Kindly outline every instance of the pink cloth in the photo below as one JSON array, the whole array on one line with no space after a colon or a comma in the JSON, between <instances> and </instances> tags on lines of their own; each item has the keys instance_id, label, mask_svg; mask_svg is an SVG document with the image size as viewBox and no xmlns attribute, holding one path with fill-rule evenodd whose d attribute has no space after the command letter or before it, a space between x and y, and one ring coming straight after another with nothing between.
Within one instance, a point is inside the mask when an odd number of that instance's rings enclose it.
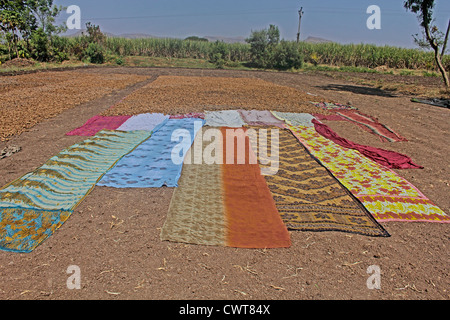
<instances>
[{"instance_id":1,"label":"pink cloth","mask_svg":"<svg viewBox=\"0 0 450 320\"><path fill-rule=\"evenodd\" d=\"M70 132L66 133L66 135L71 136L92 136L96 135L99 131L104 130L115 130L121 126L126 121L132 117L130 116L113 116L109 117L101 116L96 115L90 119L82 126Z\"/></svg>"},{"instance_id":2,"label":"pink cloth","mask_svg":"<svg viewBox=\"0 0 450 320\"><path fill-rule=\"evenodd\" d=\"M316 120L313 120L314 125L317 132L326 138L334 142L340 146L356 150L368 158L388 168L393 169L423 169L424 167L415 164L408 156L392 151L357 144L339 136L331 129L326 125Z\"/></svg>"},{"instance_id":3,"label":"pink cloth","mask_svg":"<svg viewBox=\"0 0 450 320\"><path fill-rule=\"evenodd\" d=\"M407 141L407 139L401 136L395 132L387 126L380 123L376 118L358 111L337 110L336 114L339 115L348 121L354 123L364 130L372 134L379 136L382 142L394 142Z\"/></svg>"}]
</instances>

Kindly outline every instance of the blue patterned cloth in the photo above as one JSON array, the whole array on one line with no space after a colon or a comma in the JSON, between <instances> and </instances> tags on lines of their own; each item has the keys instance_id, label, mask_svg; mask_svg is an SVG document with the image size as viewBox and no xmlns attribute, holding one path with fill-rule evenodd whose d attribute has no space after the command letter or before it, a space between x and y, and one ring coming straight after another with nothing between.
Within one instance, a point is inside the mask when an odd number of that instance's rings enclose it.
<instances>
[{"instance_id":1,"label":"blue patterned cloth","mask_svg":"<svg viewBox=\"0 0 450 320\"><path fill-rule=\"evenodd\" d=\"M187 118L185 119L170 119L157 131L152 134L151 138L144 142L132 152L124 157L111 170L110 169L96 185L101 186L119 188L159 188L164 186L171 187L178 187L178 181L180 177L182 169L184 157L191 146L198 132L204 125L205 120L194 118Z\"/></svg>"}]
</instances>

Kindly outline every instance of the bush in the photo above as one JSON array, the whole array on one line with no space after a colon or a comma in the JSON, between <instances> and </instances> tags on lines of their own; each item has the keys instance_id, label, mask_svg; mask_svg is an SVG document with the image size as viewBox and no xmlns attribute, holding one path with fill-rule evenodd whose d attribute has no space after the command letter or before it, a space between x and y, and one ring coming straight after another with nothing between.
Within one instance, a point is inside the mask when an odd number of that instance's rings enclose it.
<instances>
[{"instance_id":1,"label":"bush","mask_svg":"<svg viewBox=\"0 0 450 320\"><path fill-rule=\"evenodd\" d=\"M30 41L32 54L33 58L38 61L45 62L49 61L51 57L50 44L49 40L47 35L42 28L38 28L38 29L32 32Z\"/></svg>"},{"instance_id":2,"label":"bush","mask_svg":"<svg viewBox=\"0 0 450 320\"><path fill-rule=\"evenodd\" d=\"M122 66L124 63L124 61L122 57L117 57L115 61L117 65Z\"/></svg>"},{"instance_id":3,"label":"bush","mask_svg":"<svg viewBox=\"0 0 450 320\"><path fill-rule=\"evenodd\" d=\"M277 46L273 47L272 62L273 67L279 70L286 70L294 68L295 69L300 69L303 65L304 59L302 55L299 50L299 46L294 42L281 41Z\"/></svg>"},{"instance_id":4,"label":"bush","mask_svg":"<svg viewBox=\"0 0 450 320\"><path fill-rule=\"evenodd\" d=\"M90 43L83 53L83 59L95 64L103 64L105 60L105 55L104 50L102 46L96 43Z\"/></svg>"}]
</instances>

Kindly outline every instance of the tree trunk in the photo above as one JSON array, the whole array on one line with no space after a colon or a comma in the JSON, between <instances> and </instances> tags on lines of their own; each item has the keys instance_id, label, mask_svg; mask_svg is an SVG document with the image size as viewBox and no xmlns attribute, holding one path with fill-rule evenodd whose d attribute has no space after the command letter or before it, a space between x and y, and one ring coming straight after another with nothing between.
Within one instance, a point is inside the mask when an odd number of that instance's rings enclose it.
<instances>
[{"instance_id":1,"label":"tree trunk","mask_svg":"<svg viewBox=\"0 0 450 320\"><path fill-rule=\"evenodd\" d=\"M446 71L442 63L440 53L439 55L439 50L435 50L435 59L439 69L443 77L445 85L448 89L450 86L449 79Z\"/></svg>"},{"instance_id":2,"label":"tree trunk","mask_svg":"<svg viewBox=\"0 0 450 320\"><path fill-rule=\"evenodd\" d=\"M450 86L449 79L446 71L442 63L441 56L439 50L439 46L437 43L436 39L431 36L430 30L428 25L426 26L425 27L425 31L427 39L435 53L435 60L440 72L441 72L445 85L448 89ZM445 43L444 45L443 49L444 47L445 49Z\"/></svg>"}]
</instances>

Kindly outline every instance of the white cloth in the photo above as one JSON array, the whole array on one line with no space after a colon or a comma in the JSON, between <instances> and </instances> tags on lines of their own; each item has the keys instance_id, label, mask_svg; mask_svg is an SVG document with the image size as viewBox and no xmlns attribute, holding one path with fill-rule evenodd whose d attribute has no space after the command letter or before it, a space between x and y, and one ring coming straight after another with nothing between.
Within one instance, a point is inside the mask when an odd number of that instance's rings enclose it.
<instances>
[{"instance_id":1,"label":"white cloth","mask_svg":"<svg viewBox=\"0 0 450 320\"><path fill-rule=\"evenodd\" d=\"M314 125L312 122L312 120L316 119L313 115L305 113L289 113L277 112L273 111L272 114L277 118L284 121L288 124L294 126L298 126L313 127Z\"/></svg>"},{"instance_id":2,"label":"white cloth","mask_svg":"<svg viewBox=\"0 0 450 320\"><path fill-rule=\"evenodd\" d=\"M152 113L154 114L147 113L149 114L143 114L132 117L122 124L117 130L122 131L152 131L158 126L170 118L170 116L158 113Z\"/></svg>"},{"instance_id":3,"label":"white cloth","mask_svg":"<svg viewBox=\"0 0 450 320\"><path fill-rule=\"evenodd\" d=\"M245 123L240 114L237 110L227 110L225 111L215 111L211 112L207 111L205 115L206 126L217 127L222 127L239 128L245 125Z\"/></svg>"}]
</instances>

